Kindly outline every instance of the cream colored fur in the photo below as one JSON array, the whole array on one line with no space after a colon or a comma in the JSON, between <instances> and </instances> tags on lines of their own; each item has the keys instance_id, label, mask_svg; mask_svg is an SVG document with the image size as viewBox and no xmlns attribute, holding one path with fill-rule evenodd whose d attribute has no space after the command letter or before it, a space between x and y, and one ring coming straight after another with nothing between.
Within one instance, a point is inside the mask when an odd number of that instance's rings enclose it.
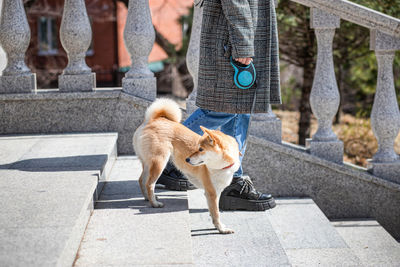
<instances>
[{"instance_id":1,"label":"cream colored fur","mask_svg":"<svg viewBox=\"0 0 400 267\"><path fill-rule=\"evenodd\" d=\"M158 99L146 110L145 120L134 133L133 141L135 151L142 164L143 170L139 180L141 190L145 199L150 201L151 205L156 208L160 208L164 205L156 199L154 192L155 184L166 165L170 157L178 169L197 187L204 189L211 217L216 228L223 234L234 233L231 229L227 228L220 222L218 205L220 194L224 188L230 184L234 173L240 167L238 144L234 138L219 131L202 128L204 132L202 137L179 123L182 115L178 106L174 101L167 99Z\"/></svg>"}]
</instances>

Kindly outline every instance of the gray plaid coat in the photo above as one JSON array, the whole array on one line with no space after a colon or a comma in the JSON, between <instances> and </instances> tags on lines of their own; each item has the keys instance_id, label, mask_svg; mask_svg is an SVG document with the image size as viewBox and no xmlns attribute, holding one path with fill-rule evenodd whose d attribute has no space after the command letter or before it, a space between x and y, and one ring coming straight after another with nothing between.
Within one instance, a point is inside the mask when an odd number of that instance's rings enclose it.
<instances>
[{"instance_id":1,"label":"gray plaid coat","mask_svg":"<svg viewBox=\"0 0 400 267\"><path fill-rule=\"evenodd\" d=\"M200 54L196 105L201 108L215 111L233 113L250 113L255 90L257 94L254 113L265 113L268 109L268 104L281 104L279 69L278 44L276 18L274 0L205 0L198 3L203 5L203 15L200 45ZM233 82L234 70L229 61L231 54L233 58L246 57L252 57L257 73L256 83L249 89L245 90L237 88Z\"/></svg>"}]
</instances>

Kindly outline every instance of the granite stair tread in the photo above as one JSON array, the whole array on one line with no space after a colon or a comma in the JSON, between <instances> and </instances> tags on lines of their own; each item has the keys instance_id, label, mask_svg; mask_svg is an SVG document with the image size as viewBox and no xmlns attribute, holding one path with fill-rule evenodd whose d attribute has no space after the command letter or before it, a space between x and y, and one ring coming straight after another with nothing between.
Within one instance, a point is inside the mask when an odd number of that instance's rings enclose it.
<instances>
[{"instance_id":1,"label":"granite stair tread","mask_svg":"<svg viewBox=\"0 0 400 267\"><path fill-rule=\"evenodd\" d=\"M117 136L116 132L104 134L26 135L0 136L0 185L2 189L0 200L3 205L3 210L0 216L0 266L71 266L74 260L83 234L93 207L93 197L95 197L100 177L106 178L107 170L111 168L114 160Z\"/></svg>"},{"instance_id":2,"label":"granite stair tread","mask_svg":"<svg viewBox=\"0 0 400 267\"><path fill-rule=\"evenodd\" d=\"M234 234L226 235L220 235L213 225L207 207L207 205L203 190L198 189L196 190L188 191L189 199L189 209L191 220L191 233L193 248L194 263L198 266L290 266L289 261L281 244L273 228L268 219L268 214L264 212L228 211L221 212L221 221L228 227L236 231Z\"/></svg>"},{"instance_id":3,"label":"granite stair tread","mask_svg":"<svg viewBox=\"0 0 400 267\"><path fill-rule=\"evenodd\" d=\"M400 266L400 245L377 221L369 219L364 219L356 220L341 220L333 221L332 224L357 257L361 260L364 266Z\"/></svg>"},{"instance_id":4,"label":"granite stair tread","mask_svg":"<svg viewBox=\"0 0 400 267\"><path fill-rule=\"evenodd\" d=\"M141 166L137 158L128 156L118 158L107 182L97 202L84 236L74 266L141 266L158 265L167 266L174 265L187 266L192 265L192 247L190 233L190 219L188 209L188 204L186 192L167 191L157 188L156 193L160 201L165 204L164 208L157 209L150 207L149 202L144 200L139 188L138 179L141 172Z\"/></svg>"},{"instance_id":5,"label":"granite stair tread","mask_svg":"<svg viewBox=\"0 0 400 267\"><path fill-rule=\"evenodd\" d=\"M338 233L312 199L306 198L282 198L277 200L277 207L271 210L267 211L268 218L284 249L292 266L362 266L361 262Z\"/></svg>"}]
</instances>

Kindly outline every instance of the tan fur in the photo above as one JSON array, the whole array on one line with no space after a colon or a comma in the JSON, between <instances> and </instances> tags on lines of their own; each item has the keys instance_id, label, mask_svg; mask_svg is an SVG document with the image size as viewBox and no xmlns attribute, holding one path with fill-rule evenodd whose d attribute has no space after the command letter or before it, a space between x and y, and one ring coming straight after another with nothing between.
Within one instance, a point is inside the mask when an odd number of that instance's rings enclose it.
<instances>
[{"instance_id":1,"label":"tan fur","mask_svg":"<svg viewBox=\"0 0 400 267\"><path fill-rule=\"evenodd\" d=\"M178 122L181 117L180 111L175 102L171 104L171 100L157 100L147 109L145 122L136 130L134 137L134 149L139 158L142 163L143 169L142 173L139 179L140 187L146 200L149 200L153 207L163 207L163 204L156 199L154 192L154 187L157 180L161 174L171 156L176 167L196 186L204 189L210 213L214 224L221 234L233 233L233 230L227 228L220 222L218 205L220 194L225 187L230 184L234 172L240 167L238 146L235 139L219 131L202 128L204 132L203 136L198 135ZM230 165L234 163L232 167L225 169L223 168ZM187 157L190 159L190 163L186 162ZM202 151L199 150L201 146Z\"/></svg>"}]
</instances>

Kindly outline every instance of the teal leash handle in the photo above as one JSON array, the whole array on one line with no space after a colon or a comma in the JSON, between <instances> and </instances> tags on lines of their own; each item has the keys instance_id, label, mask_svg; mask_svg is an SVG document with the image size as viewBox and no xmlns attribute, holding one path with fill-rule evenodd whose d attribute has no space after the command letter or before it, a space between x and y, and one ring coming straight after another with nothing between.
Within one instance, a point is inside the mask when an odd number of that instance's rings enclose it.
<instances>
[{"instance_id":1,"label":"teal leash handle","mask_svg":"<svg viewBox=\"0 0 400 267\"><path fill-rule=\"evenodd\" d=\"M235 71L234 78L234 82L237 87L241 89L248 89L252 87L256 80L256 70L252 61L250 64L246 65L240 64L242 63L236 62L230 55L230 62Z\"/></svg>"}]
</instances>

